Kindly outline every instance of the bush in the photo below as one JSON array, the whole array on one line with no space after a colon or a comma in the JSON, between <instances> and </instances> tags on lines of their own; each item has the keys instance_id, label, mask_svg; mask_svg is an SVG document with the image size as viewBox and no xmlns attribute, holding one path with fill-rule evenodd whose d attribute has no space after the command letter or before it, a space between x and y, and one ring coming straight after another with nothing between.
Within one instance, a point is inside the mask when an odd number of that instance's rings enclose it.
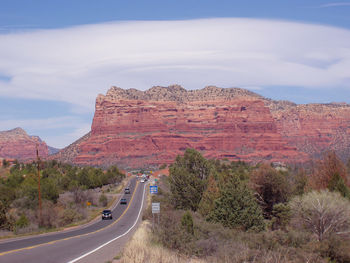
<instances>
[{"instance_id":1,"label":"bush","mask_svg":"<svg viewBox=\"0 0 350 263\"><path fill-rule=\"evenodd\" d=\"M312 187L316 189L323 189L327 188L329 184L332 177L336 174L343 178L343 179L346 185L347 183L347 170L344 164L335 153L335 152L332 151L325 154L322 160L319 161L315 170L314 171L313 175L310 182Z\"/></svg>"},{"instance_id":2,"label":"bush","mask_svg":"<svg viewBox=\"0 0 350 263\"><path fill-rule=\"evenodd\" d=\"M59 223L61 224L59 225L67 225L79 220L80 220L84 217L79 212L73 209L69 208L68 208L64 210L60 217Z\"/></svg>"},{"instance_id":3,"label":"bush","mask_svg":"<svg viewBox=\"0 0 350 263\"><path fill-rule=\"evenodd\" d=\"M345 240L336 236L333 236L327 240L322 241L320 244L318 251L323 257L328 258L330 262L343 263L349 263L350 261L350 244L349 240Z\"/></svg>"},{"instance_id":4,"label":"bush","mask_svg":"<svg viewBox=\"0 0 350 263\"><path fill-rule=\"evenodd\" d=\"M192 211L196 211L202 197L202 194L205 188L205 182L199 178L195 175L188 172L185 168L181 167L176 167L174 166L170 168L170 176L169 178L171 195L171 199L175 207L179 209L191 209Z\"/></svg>"},{"instance_id":5,"label":"bush","mask_svg":"<svg viewBox=\"0 0 350 263\"><path fill-rule=\"evenodd\" d=\"M58 214L53 203L53 202L47 200L43 200L42 207L42 215L41 222L39 222L39 226L41 226L49 228L56 227L58 224Z\"/></svg>"},{"instance_id":6,"label":"bush","mask_svg":"<svg viewBox=\"0 0 350 263\"><path fill-rule=\"evenodd\" d=\"M215 206L213 211L209 214L208 219L222 224L226 227L234 228L241 227L245 230L250 229L260 231L264 229L264 222L261 210L253 194L244 182L241 182L237 176L230 176L226 183L220 191L220 197L215 200Z\"/></svg>"},{"instance_id":7,"label":"bush","mask_svg":"<svg viewBox=\"0 0 350 263\"><path fill-rule=\"evenodd\" d=\"M331 178L328 184L328 189L331 191L338 191L342 196L347 198L350 199L350 191L348 187L346 185L343 178L337 173L335 173Z\"/></svg>"},{"instance_id":8,"label":"bush","mask_svg":"<svg viewBox=\"0 0 350 263\"><path fill-rule=\"evenodd\" d=\"M7 168L9 166L9 162L5 159L3 159L2 162L3 167Z\"/></svg>"},{"instance_id":9,"label":"bush","mask_svg":"<svg viewBox=\"0 0 350 263\"><path fill-rule=\"evenodd\" d=\"M296 220L298 227L302 227L316 235L319 241L326 239L334 235L343 235L350 234L350 202L346 199L336 192L330 192L326 189L321 191L313 191L301 197L295 197L290 203L294 219Z\"/></svg>"},{"instance_id":10,"label":"bush","mask_svg":"<svg viewBox=\"0 0 350 263\"><path fill-rule=\"evenodd\" d=\"M207 188L204 193L203 192L202 198L199 204L199 209L198 209L201 214L201 215L206 216L214 209L215 205L215 201L220 195L220 191L218 185L218 184L215 179L214 176L210 175L208 179Z\"/></svg>"},{"instance_id":11,"label":"bush","mask_svg":"<svg viewBox=\"0 0 350 263\"><path fill-rule=\"evenodd\" d=\"M291 189L286 177L282 172L276 170L269 165L264 164L252 173L251 180L253 187L259 195L264 214L266 218L271 218L273 207L276 203L286 202L290 196L291 192Z\"/></svg>"},{"instance_id":12,"label":"bush","mask_svg":"<svg viewBox=\"0 0 350 263\"><path fill-rule=\"evenodd\" d=\"M163 164L158 168L161 170L166 168L167 166L167 164Z\"/></svg>"},{"instance_id":13,"label":"bush","mask_svg":"<svg viewBox=\"0 0 350 263\"><path fill-rule=\"evenodd\" d=\"M44 178L41 183L42 195L43 198L53 202L56 203L58 198L59 198L59 191L57 183L53 178Z\"/></svg>"},{"instance_id":14,"label":"bush","mask_svg":"<svg viewBox=\"0 0 350 263\"><path fill-rule=\"evenodd\" d=\"M26 217L23 213L20 217L15 223L16 228L23 228L28 226L29 225L29 221L27 217Z\"/></svg>"},{"instance_id":15,"label":"bush","mask_svg":"<svg viewBox=\"0 0 350 263\"><path fill-rule=\"evenodd\" d=\"M155 234L156 241L160 243L167 248L176 250L184 254L194 254L196 249L195 243L193 241L193 235L188 233L180 223L181 219L181 214L177 211L163 211L160 220L160 224L156 226L154 230Z\"/></svg>"},{"instance_id":16,"label":"bush","mask_svg":"<svg viewBox=\"0 0 350 263\"><path fill-rule=\"evenodd\" d=\"M8 221L7 212L8 208L4 203L4 202L0 200L0 229L7 229L8 227Z\"/></svg>"},{"instance_id":17,"label":"bush","mask_svg":"<svg viewBox=\"0 0 350 263\"><path fill-rule=\"evenodd\" d=\"M99 200L99 204L100 202L101 206L106 207L108 203L108 200L105 194L101 194Z\"/></svg>"},{"instance_id":18,"label":"bush","mask_svg":"<svg viewBox=\"0 0 350 263\"><path fill-rule=\"evenodd\" d=\"M193 219L191 214L188 210L187 212L185 212L181 220L181 224L182 226L186 231L188 233L192 235L194 234L194 230Z\"/></svg>"},{"instance_id":19,"label":"bush","mask_svg":"<svg viewBox=\"0 0 350 263\"><path fill-rule=\"evenodd\" d=\"M288 225L291 218L291 210L288 204L278 203L280 204L276 204L273 208L272 215L272 228L273 230L281 228L281 229L285 229L287 225Z\"/></svg>"}]
</instances>

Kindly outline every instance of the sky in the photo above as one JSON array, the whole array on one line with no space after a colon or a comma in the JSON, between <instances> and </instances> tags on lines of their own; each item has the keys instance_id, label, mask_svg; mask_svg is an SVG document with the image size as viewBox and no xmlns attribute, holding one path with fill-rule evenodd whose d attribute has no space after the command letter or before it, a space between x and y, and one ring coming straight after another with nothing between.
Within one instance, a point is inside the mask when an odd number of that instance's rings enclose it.
<instances>
[{"instance_id":1,"label":"sky","mask_svg":"<svg viewBox=\"0 0 350 263\"><path fill-rule=\"evenodd\" d=\"M212 84L222 88L236 87L246 88L266 97L278 100L289 100L299 104L309 103L350 102L350 1L288 0L248 0L244 1L224 0L158 0L137 1L113 0L0 0L0 130L7 130L17 127L23 128L31 135L38 135L52 147L62 148L72 143L90 130L94 113L95 99L98 94L105 94L111 86L144 90L156 85L166 86L177 83L187 89L199 89Z\"/></svg>"}]
</instances>

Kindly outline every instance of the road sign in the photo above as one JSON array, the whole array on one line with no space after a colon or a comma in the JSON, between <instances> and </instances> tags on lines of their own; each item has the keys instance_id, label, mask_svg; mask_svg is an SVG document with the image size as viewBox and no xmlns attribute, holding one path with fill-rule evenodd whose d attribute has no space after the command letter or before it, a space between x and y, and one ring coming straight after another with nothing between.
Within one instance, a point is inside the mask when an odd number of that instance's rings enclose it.
<instances>
[{"instance_id":1,"label":"road sign","mask_svg":"<svg viewBox=\"0 0 350 263\"><path fill-rule=\"evenodd\" d=\"M160 213L160 203L152 203L152 211L153 215L155 213Z\"/></svg>"},{"instance_id":2,"label":"road sign","mask_svg":"<svg viewBox=\"0 0 350 263\"><path fill-rule=\"evenodd\" d=\"M156 185L151 185L150 188L150 194L157 194L158 192L158 186Z\"/></svg>"}]
</instances>

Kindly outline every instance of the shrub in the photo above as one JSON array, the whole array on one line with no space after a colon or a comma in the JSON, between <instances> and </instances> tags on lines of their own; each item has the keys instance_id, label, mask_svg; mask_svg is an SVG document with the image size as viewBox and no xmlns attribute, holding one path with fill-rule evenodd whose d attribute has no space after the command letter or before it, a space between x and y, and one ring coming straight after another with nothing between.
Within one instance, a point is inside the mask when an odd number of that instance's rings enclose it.
<instances>
[{"instance_id":1,"label":"shrub","mask_svg":"<svg viewBox=\"0 0 350 263\"><path fill-rule=\"evenodd\" d=\"M60 215L60 219L59 221L60 225L66 225L82 219L84 217L79 212L73 209L69 208L68 208L63 211L64 212Z\"/></svg>"},{"instance_id":2,"label":"shrub","mask_svg":"<svg viewBox=\"0 0 350 263\"><path fill-rule=\"evenodd\" d=\"M336 174L343 178L343 179L346 185L347 183L347 170L344 164L343 163L335 153L335 152L332 151L325 154L322 160L319 161L315 170L314 171L313 175L310 182L312 187L318 189L322 189L327 188L329 184L332 177Z\"/></svg>"},{"instance_id":3,"label":"shrub","mask_svg":"<svg viewBox=\"0 0 350 263\"><path fill-rule=\"evenodd\" d=\"M99 198L99 204L100 202L101 206L106 207L108 203L108 200L106 195L105 194L101 194Z\"/></svg>"},{"instance_id":4,"label":"shrub","mask_svg":"<svg viewBox=\"0 0 350 263\"><path fill-rule=\"evenodd\" d=\"M337 173L335 173L331 178L328 184L328 189L331 191L338 191L342 196L350 199L350 191L348 187L346 185L343 178Z\"/></svg>"},{"instance_id":5,"label":"shrub","mask_svg":"<svg viewBox=\"0 0 350 263\"><path fill-rule=\"evenodd\" d=\"M345 240L334 235L328 239L321 242L316 250L317 252L325 258L329 259L329 262L344 263L349 263L350 261L350 244L349 240Z\"/></svg>"},{"instance_id":6,"label":"shrub","mask_svg":"<svg viewBox=\"0 0 350 263\"><path fill-rule=\"evenodd\" d=\"M56 203L58 198L59 198L59 191L58 186L56 182L53 178L44 178L41 183L42 195L43 198L51 201L55 203Z\"/></svg>"},{"instance_id":7,"label":"shrub","mask_svg":"<svg viewBox=\"0 0 350 263\"><path fill-rule=\"evenodd\" d=\"M58 223L58 217L57 212L53 203L53 202L47 200L43 200L42 207L42 215L41 222L39 222L39 226L41 226L49 228L56 227Z\"/></svg>"},{"instance_id":8,"label":"shrub","mask_svg":"<svg viewBox=\"0 0 350 263\"><path fill-rule=\"evenodd\" d=\"M3 167L7 168L9 166L9 162L5 159L3 159L2 162Z\"/></svg>"},{"instance_id":9,"label":"shrub","mask_svg":"<svg viewBox=\"0 0 350 263\"><path fill-rule=\"evenodd\" d=\"M29 225L29 221L27 217L26 217L23 213L20 217L15 223L16 228L23 228L28 226Z\"/></svg>"},{"instance_id":10,"label":"shrub","mask_svg":"<svg viewBox=\"0 0 350 263\"><path fill-rule=\"evenodd\" d=\"M184 254L193 254L195 250L195 245L193 242L193 235L188 233L182 226L180 222L181 220L181 216L178 211L163 211L160 220L160 224L155 227L154 231L156 240L162 244L167 248L177 250Z\"/></svg>"},{"instance_id":11,"label":"shrub","mask_svg":"<svg viewBox=\"0 0 350 263\"><path fill-rule=\"evenodd\" d=\"M7 227L7 210L8 210L7 206L5 206L4 202L0 200L0 229L3 229Z\"/></svg>"},{"instance_id":12,"label":"shrub","mask_svg":"<svg viewBox=\"0 0 350 263\"><path fill-rule=\"evenodd\" d=\"M166 168L167 166L167 164L163 164L158 168L161 170Z\"/></svg>"},{"instance_id":13,"label":"shrub","mask_svg":"<svg viewBox=\"0 0 350 263\"><path fill-rule=\"evenodd\" d=\"M264 229L264 223L261 209L257 203L255 198L253 194L246 184L240 180L237 176L232 176L228 178L226 183L220 191L220 197L215 200L215 206L213 211L209 214L208 219L223 224L224 226L232 228L241 227L246 230L251 229L260 231Z\"/></svg>"},{"instance_id":14,"label":"shrub","mask_svg":"<svg viewBox=\"0 0 350 263\"><path fill-rule=\"evenodd\" d=\"M181 224L182 226L186 231L188 233L192 235L194 234L194 230L193 219L191 214L188 210L187 212L185 212L181 220Z\"/></svg>"},{"instance_id":15,"label":"shrub","mask_svg":"<svg viewBox=\"0 0 350 263\"><path fill-rule=\"evenodd\" d=\"M178 155L176 158L175 163L171 166L174 167L181 167L183 168L190 173L203 180L207 178L209 175L211 171L211 167L208 161L197 151L193 149L186 149L186 150L183 156Z\"/></svg>"},{"instance_id":16,"label":"shrub","mask_svg":"<svg viewBox=\"0 0 350 263\"><path fill-rule=\"evenodd\" d=\"M295 197L290 203L294 219L297 221L299 228L301 226L316 235L319 241L321 241L333 235L341 235L350 234L350 202L338 193L334 192L330 192L326 189L321 191L313 191L301 197Z\"/></svg>"},{"instance_id":17,"label":"shrub","mask_svg":"<svg viewBox=\"0 0 350 263\"><path fill-rule=\"evenodd\" d=\"M258 194L266 218L271 218L272 211L275 204L287 201L291 193L291 189L286 177L282 172L276 170L269 165L264 164L252 173L251 178L252 185Z\"/></svg>"},{"instance_id":18,"label":"shrub","mask_svg":"<svg viewBox=\"0 0 350 263\"><path fill-rule=\"evenodd\" d=\"M214 209L215 205L214 201L220 196L220 192L219 189L218 184L215 179L214 176L210 175L208 179L207 189L205 191L202 196L202 198L199 204L199 211L201 215L206 216Z\"/></svg>"},{"instance_id":19,"label":"shrub","mask_svg":"<svg viewBox=\"0 0 350 263\"><path fill-rule=\"evenodd\" d=\"M280 229L285 229L289 222L291 218L291 210L288 204L279 203L279 204L274 205L272 213L272 229L277 229L282 228Z\"/></svg>"},{"instance_id":20,"label":"shrub","mask_svg":"<svg viewBox=\"0 0 350 263\"><path fill-rule=\"evenodd\" d=\"M169 179L171 195L171 199L175 207L179 209L190 209L196 211L198 207L200 201L202 197L202 194L205 188L205 182L192 173L188 172L185 168L181 167L176 167L174 166L170 168L170 175Z\"/></svg>"}]
</instances>

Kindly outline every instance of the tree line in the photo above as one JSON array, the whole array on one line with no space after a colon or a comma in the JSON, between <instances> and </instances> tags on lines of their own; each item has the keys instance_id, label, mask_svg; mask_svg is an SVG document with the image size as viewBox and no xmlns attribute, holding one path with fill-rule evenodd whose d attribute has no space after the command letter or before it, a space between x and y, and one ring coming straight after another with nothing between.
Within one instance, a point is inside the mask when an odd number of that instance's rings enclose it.
<instances>
[{"instance_id":1,"label":"tree line","mask_svg":"<svg viewBox=\"0 0 350 263\"><path fill-rule=\"evenodd\" d=\"M56 205L61 194L68 192L72 193L74 199L77 203L85 201L84 195L84 191L110 184L115 184L121 182L125 175L121 173L115 165L106 170L93 167L79 167L61 163L54 160L40 163L40 174L41 196L43 204L52 208ZM37 163L20 163L16 161L9 170L7 174L0 179L0 229L6 229L13 230L18 220L26 221L24 218L30 217L30 214L34 214L32 221L37 221L38 199L38 171ZM18 211L20 212L18 216L14 213L9 212Z\"/></svg>"},{"instance_id":2,"label":"tree line","mask_svg":"<svg viewBox=\"0 0 350 263\"><path fill-rule=\"evenodd\" d=\"M336 262L350 262L350 252L350 172L350 165L345 165L334 152L329 152L310 169L306 170L302 168L281 166L265 163L250 165L244 162L231 162L205 159L200 153L193 149L187 149L184 154L177 156L175 161L170 167L170 177L163 182L161 194L152 198L163 203L163 221L156 230L159 241L169 248L177 249L181 252L198 255L206 254L209 248L214 250L219 248L213 248L212 242L208 241L215 231L211 235L209 229L218 224L235 232L237 237L244 235L236 233L246 233L247 238L241 242L250 244L252 236L271 236L280 235L274 242L285 249L294 246L296 241L291 236L309 234L301 238L299 246L315 246L314 250L309 248L299 248L305 260L307 252L321 262L327 258ZM177 216L175 211L179 211L182 217ZM308 243L315 239L318 243ZM202 229L202 225L206 225L207 229ZM334 244L341 244L340 249ZM302 261L285 261L287 262L303 262ZM282 239L287 238L282 245Z\"/></svg>"}]
</instances>

